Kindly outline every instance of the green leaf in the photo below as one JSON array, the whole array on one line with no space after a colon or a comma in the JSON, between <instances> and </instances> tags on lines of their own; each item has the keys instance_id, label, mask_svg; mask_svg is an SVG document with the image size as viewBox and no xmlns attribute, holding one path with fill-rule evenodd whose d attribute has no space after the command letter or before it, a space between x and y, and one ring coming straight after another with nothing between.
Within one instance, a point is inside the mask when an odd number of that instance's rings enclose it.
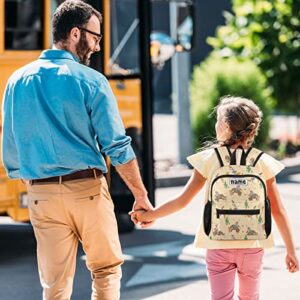
<instances>
[{"instance_id":1,"label":"green leaf","mask_svg":"<svg viewBox=\"0 0 300 300\"><path fill-rule=\"evenodd\" d=\"M255 13L259 13L260 14L265 13L269 13L273 8L273 4L271 2L267 1L254 1L256 2L254 10Z\"/></svg>"},{"instance_id":2,"label":"green leaf","mask_svg":"<svg viewBox=\"0 0 300 300\"><path fill-rule=\"evenodd\" d=\"M223 43L220 40L220 39L212 37L208 37L206 40L206 42L214 48L221 48Z\"/></svg>"},{"instance_id":3,"label":"green leaf","mask_svg":"<svg viewBox=\"0 0 300 300\"><path fill-rule=\"evenodd\" d=\"M237 5L233 7L235 11L235 13L237 17L246 16L253 13L254 9L253 3L250 3L250 0L249 2L241 6Z\"/></svg>"},{"instance_id":4,"label":"green leaf","mask_svg":"<svg viewBox=\"0 0 300 300\"><path fill-rule=\"evenodd\" d=\"M251 31L252 33L255 32L259 33L263 32L264 29L263 28L262 24L261 24L257 22L253 22L249 24L250 33Z\"/></svg>"}]
</instances>

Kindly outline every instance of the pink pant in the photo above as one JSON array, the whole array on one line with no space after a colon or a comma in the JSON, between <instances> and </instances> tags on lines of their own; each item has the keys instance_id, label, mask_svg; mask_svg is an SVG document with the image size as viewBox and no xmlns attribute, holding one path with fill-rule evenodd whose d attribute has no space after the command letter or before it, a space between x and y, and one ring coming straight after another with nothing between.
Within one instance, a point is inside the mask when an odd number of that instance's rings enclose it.
<instances>
[{"instance_id":1,"label":"pink pant","mask_svg":"<svg viewBox=\"0 0 300 300\"><path fill-rule=\"evenodd\" d=\"M238 298L241 300L255 300L259 299L259 291L260 277L262 269L262 260L264 252L262 248L254 248L252 249L249 248L245 249L208 249L207 251L206 258L208 277L210 283L211 293L211 300L234 300L234 291L235 275L237 270L239 281L239 293Z\"/></svg>"}]
</instances>

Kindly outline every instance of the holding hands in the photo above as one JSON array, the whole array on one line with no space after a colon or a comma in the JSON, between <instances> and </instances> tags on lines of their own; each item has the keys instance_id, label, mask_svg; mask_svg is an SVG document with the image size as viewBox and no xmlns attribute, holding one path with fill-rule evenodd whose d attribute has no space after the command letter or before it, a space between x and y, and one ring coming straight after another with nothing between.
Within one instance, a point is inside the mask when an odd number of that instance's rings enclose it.
<instances>
[{"instance_id":1,"label":"holding hands","mask_svg":"<svg viewBox=\"0 0 300 300\"><path fill-rule=\"evenodd\" d=\"M150 210L146 211L145 209L139 209L135 210L128 213L130 214L132 219L136 220L137 223L134 224L140 223L142 228L144 228L148 227L154 223L155 219L152 215L152 212L154 211Z\"/></svg>"},{"instance_id":2,"label":"holding hands","mask_svg":"<svg viewBox=\"0 0 300 300\"><path fill-rule=\"evenodd\" d=\"M153 207L148 198L149 197L142 197L140 198L136 198L134 203L133 206L132 211L128 212L131 217L132 222L134 222L134 224L140 224L142 228L147 228L154 224L155 218L150 218L147 215L153 211Z\"/></svg>"},{"instance_id":3,"label":"holding hands","mask_svg":"<svg viewBox=\"0 0 300 300\"><path fill-rule=\"evenodd\" d=\"M172 199L170 199L161 205L154 209L147 197L137 198L133 206L132 211L128 213L131 217L132 221L136 224L140 223L141 227L144 228L151 226L156 219L164 217L174 213L184 208L193 198L200 190L207 180L203 176L195 170L186 186L180 194Z\"/></svg>"}]
</instances>

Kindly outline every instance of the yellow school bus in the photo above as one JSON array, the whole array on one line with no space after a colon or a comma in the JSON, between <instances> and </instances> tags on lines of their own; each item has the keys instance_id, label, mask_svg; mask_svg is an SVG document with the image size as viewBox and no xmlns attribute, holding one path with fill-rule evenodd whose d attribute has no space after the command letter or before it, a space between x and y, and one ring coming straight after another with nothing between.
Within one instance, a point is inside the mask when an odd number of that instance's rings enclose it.
<instances>
[{"instance_id":1,"label":"yellow school bus","mask_svg":"<svg viewBox=\"0 0 300 300\"><path fill-rule=\"evenodd\" d=\"M91 67L103 73L109 80L117 100L120 112L128 135L132 136L132 144L142 169L143 180L149 192L149 198L154 204L154 186L152 136L152 111L151 54L153 64L161 64L176 51L190 50L192 43L191 25L187 34L181 34L174 42L164 34L156 33L151 41L151 2L147 0L92 0L87 2L103 13L103 20L102 29L104 37L101 43L102 52L93 55ZM58 0L0 0L0 94L1 100L7 80L14 70L38 58L42 50L52 47L51 16L58 5L64 1ZM7 177L3 166L0 161L0 214L6 214L17 221L28 221L27 196L24 184L19 180L11 180ZM124 218L132 206L133 197L113 168L109 168L107 177L117 213L125 215L118 219L119 223L123 221L123 231L130 230L129 222L124 222ZM177 5L179 15L183 16L181 30L185 28L191 20L192 10L192 2L185 0L181 1L169 0Z\"/></svg>"}]
</instances>

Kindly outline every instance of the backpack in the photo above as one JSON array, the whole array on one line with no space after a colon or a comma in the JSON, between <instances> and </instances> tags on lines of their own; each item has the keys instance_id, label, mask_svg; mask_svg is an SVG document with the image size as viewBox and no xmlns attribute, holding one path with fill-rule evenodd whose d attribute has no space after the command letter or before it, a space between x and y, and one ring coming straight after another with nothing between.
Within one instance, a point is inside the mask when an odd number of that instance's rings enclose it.
<instances>
[{"instance_id":1,"label":"backpack","mask_svg":"<svg viewBox=\"0 0 300 300\"><path fill-rule=\"evenodd\" d=\"M260 158L263 152L254 148L250 148L246 151L241 147L236 149L231 153L229 147L221 147L219 148L214 148L220 166L212 175L208 180L207 191L208 198L205 205L204 212L204 230L207 236L212 240L225 240L229 241L238 240L262 240L267 238L271 232L271 214L270 203L267 197L266 183L261 171L256 165ZM237 164L237 149L242 149L240 163Z\"/></svg>"}]
</instances>

